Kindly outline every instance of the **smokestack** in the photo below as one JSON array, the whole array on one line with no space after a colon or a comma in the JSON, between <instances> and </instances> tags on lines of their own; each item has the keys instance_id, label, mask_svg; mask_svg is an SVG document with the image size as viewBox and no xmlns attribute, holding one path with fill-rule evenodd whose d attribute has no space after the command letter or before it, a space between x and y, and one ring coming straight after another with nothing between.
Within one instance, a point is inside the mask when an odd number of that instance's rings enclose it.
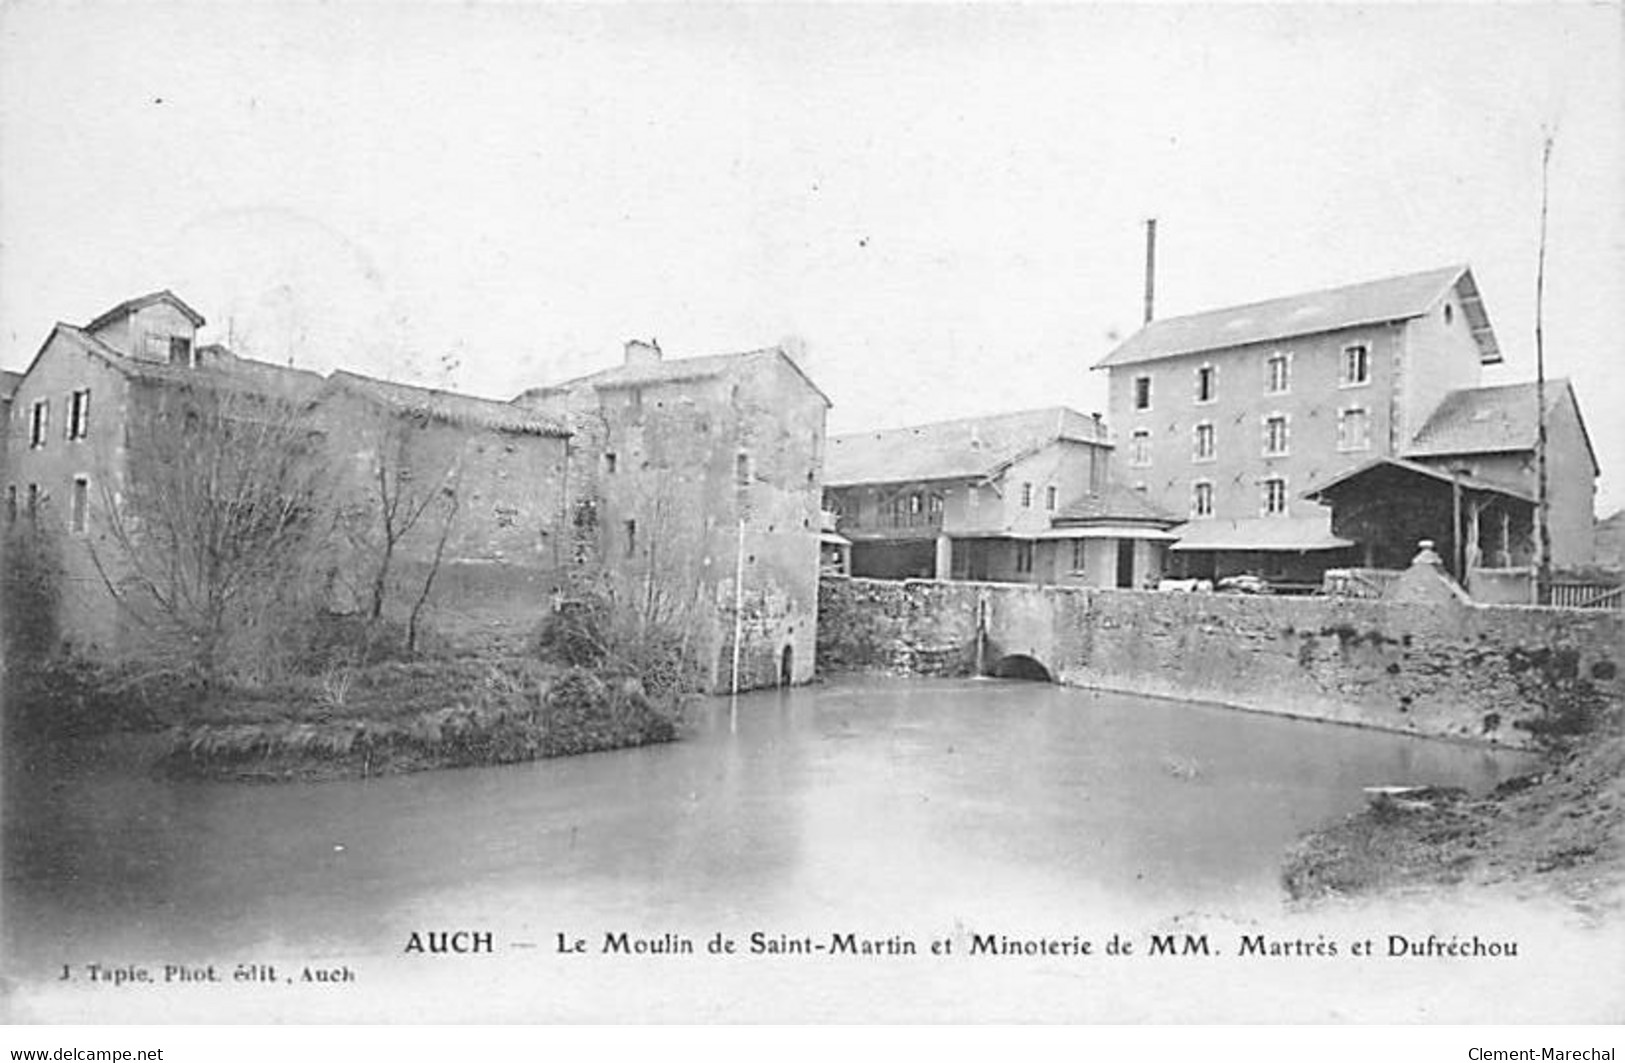
<instances>
[{"instance_id":1,"label":"smokestack","mask_svg":"<svg viewBox=\"0 0 1625 1063\"><path fill-rule=\"evenodd\" d=\"M1156 227L1157 223L1155 217L1146 220L1146 242L1144 296L1144 322L1148 324L1152 321L1154 314Z\"/></svg>"}]
</instances>

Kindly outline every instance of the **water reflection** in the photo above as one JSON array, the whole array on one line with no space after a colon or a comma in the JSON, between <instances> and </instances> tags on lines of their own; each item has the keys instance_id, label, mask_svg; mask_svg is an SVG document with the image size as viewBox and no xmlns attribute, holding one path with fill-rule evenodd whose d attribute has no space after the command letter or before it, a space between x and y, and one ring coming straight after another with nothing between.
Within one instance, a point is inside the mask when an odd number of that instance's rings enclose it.
<instances>
[{"instance_id":1,"label":"water reflection","mask_svg":"<svg viewBox=\"0 0 1625 1063\"><path fill-rule=\"evenodd\" d=\"M726 699L702 706L691 738L676 745L500 768L447 771L359 782L269 786L170 782L115 766L36 761L10 765L6 776L4 950L12 977L41 978L68 962L177 962L261 950L311 958L395 952L407 927L496 925L509 937L549 936L558 925L702 928L741 922L882 924L902 913L951 923L968 910L1071 912L1127 895L1182 905L1273 895L1280 852L1301 830L1359 808L1364 784L1427 783L1486 788L1522 767L1521 757L1455 745L1171 702L1026 683L853 680L741 698L734 727Z\"/></svg>"}]
</instances>

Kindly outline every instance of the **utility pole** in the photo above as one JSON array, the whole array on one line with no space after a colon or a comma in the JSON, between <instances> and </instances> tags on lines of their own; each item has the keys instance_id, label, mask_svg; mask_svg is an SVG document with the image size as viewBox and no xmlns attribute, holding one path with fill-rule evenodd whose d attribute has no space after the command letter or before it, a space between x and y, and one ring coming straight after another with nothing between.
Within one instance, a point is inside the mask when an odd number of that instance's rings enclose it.
<instances>
[{"instance_id":1,"label":"utility pole","mask_svg":"<svg viewBox=\"0 0 1625 1063\"><path fill-rule=\"evenodd\" d=\"M1549 163L1553 147L1553 134L1547 130L1543 142L1540 228L1536 285L1535 324L1537 432L1536 449L1537 474L1536 509L1536 569L1532 600L1539 605L1551 576L1549 509L1548 493L1549 487L1543 334L1543 307L1549 188Z\"/></svg>"}]
</instances>

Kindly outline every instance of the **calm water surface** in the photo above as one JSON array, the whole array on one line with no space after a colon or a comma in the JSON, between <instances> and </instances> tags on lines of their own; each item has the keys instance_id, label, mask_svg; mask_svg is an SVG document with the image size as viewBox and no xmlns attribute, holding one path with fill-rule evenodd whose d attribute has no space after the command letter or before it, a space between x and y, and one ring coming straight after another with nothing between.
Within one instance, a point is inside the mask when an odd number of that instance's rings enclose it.
<instances>
[{"instance_id":1,"label":"calm water surface","mask_svg":"<svg viewBox=\"0 0 1625 1063\"><path fill-rule=\"evenodd\" d=\"M858 679L701 705L692 737L673 745L497 768L433 772L366 781L263 785L172 782L125 770L27 763L7 767L4 816L4 950L8 975L25 983L81 962L186 963L272 956L345 961L397 956L412 929L492 928L506 948L550 948L558 933L739 931L819 932L831 929L962 928L978 919L1045 928L1132 901L1166 910L1277 901L1280 854L1301 831L1359 809L1366 784L1450 784L1483 791L1529 763L1515 754L1181 703L1027 683Z\"/></svg>"}]
</instances>

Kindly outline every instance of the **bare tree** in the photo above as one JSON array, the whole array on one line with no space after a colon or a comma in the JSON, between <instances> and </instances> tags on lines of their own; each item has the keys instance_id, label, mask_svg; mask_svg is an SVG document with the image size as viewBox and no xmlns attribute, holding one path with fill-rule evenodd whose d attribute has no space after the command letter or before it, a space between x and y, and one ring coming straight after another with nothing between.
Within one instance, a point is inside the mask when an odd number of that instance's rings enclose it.
<instances>
[{"instance_id":1,"label":"bare tree","mask_svg":"<svg viewBox=\"0 0 1625 1063\"><path fill-rule=\"evenodd\" d=\"M122 486L103 476L100 510L107 535L103 543L91 539L91 556L113 598L136 619L155 644L150 658L163 669L186 671L213 686L224 676L232 642L266 629L273 610L311 586L306 578L331 528L323 450L291 403L261 395L191 386L154 388L134 401L127 448L129 463Z\"/></svg>"},{"instance_id":2,"label":"bare tree","mask_svg":"<svg viewBox=\"0 0 1625 1063\"><path fill-rule=\"evenodd\" d=\"M456 454L444 460L428 461L429 447L413 447L428 429L428 415L393 414L374 432L373 461L369 470L364 501L348 510L344 526L352 544L370 558L369 618L376 621L383 616L388 599L391 578L407 538L420 528L433 529L435 543L428 567L409 614L407 651L416 652L421 617L443 560L459 511L458 485L460 462ZM438 501L438 527L424 523Z\"/></svg>"}]
</instances>

